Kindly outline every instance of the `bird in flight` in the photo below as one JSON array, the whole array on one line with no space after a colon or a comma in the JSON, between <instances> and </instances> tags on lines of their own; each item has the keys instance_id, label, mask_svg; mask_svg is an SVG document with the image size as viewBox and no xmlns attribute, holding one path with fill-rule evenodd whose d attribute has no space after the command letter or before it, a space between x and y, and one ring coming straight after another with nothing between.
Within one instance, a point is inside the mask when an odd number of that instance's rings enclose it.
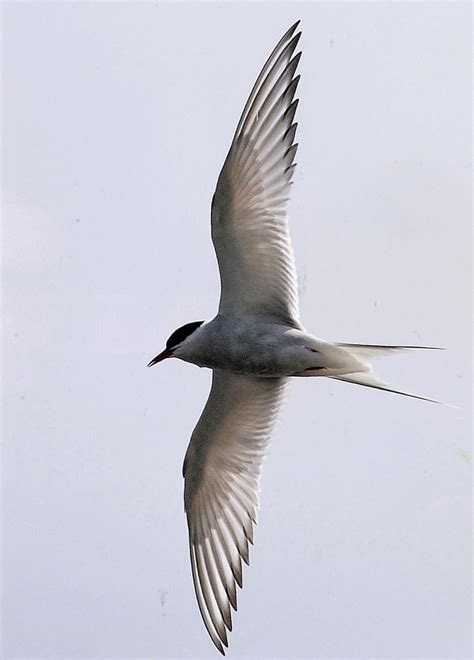
<instances>
[{"instance_id":1,"label":"bird in flight","mask_svg":"<svg viewBox=\"0 0 474 660\"><path fill-rule=\"evenodd\" d=\"M184 461L184 500L189 532L189 547L194 587L202 619L213 643L222 654L228 645L227 632L232 630L231 608L237 610L236 586L242 587L242 560L248 564L258 503L258 486L262 463L288 377L327 377L423 399L390 387L375 378L371 365L373 359L394 352L423 347L367 345L329 342L317 338L305 330L299 319L297 281L286 211L295 164L297 125L294 120L298 102L295 96L300 76L296 74L301 52L295 53L301 34L297 29L299 20L281 38L261 70L247 100L218 180L211 208L212 238L217 257L221 282L221 294L218 312L213 320L188 323L174 331L168 339L164 350L149 362L149 367L171 356L212 370L212 386L205 408L193 432Z\"/></svg>"}]
</instances>

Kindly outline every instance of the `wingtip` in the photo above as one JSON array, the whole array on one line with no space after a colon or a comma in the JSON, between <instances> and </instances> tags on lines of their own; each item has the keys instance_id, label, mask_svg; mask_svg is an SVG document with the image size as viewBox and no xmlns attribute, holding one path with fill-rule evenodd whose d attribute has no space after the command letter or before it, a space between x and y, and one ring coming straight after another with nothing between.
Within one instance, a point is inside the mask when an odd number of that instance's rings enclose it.
<instances>
[{"instance_id":1,"label":"wingtip","mask_svg":"<svg viewBox=\"0 0 474 660\"><path fill-rule=\"evenodd\" d=\"M301 21L301 19L299 19L289 28L288 32L290 33L294 32L299 25Z\"/></svg>"},{"instance_id":2,"label":"wingtip","mask_svg":"<svg viewBox=\"0 0 474 660\"><path fill-rule=\"evenodd\" d=\"M303 32L299 31L293 36L288 44L289 49L296 49L296 48Z\"/></svg>"},{"instance_id":3,"label":"wingtip","mask_svg":"<svg viewBox=\"0 0 474 660\"><path fill-rule=\"evenodd\" d=\"M225 656L225 648L221 645L223 644L217 644L215 640L212 640L215 646L220 653L224 656Z\"/></svg>"},{"instance_id":4,"label":"wingtip","mask_svg":"<svg viewBox=\"0 0 474 660\"><path fill-rule=\"evenodd\" d=\"M282 38L280 43L289 40L293 35L300 23L300 19L299 19L285 32ZM300 33L301 35L301 30Z\"/></svg>"}]
</instances>

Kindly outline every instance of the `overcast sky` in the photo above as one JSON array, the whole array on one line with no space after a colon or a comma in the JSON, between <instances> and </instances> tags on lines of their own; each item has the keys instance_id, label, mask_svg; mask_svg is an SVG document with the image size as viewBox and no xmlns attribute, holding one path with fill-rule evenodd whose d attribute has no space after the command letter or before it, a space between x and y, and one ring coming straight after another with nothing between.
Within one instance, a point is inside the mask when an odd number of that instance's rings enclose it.
<instances>
[{"instance_id":1,"label":"overcast sky","mask_svg":"<svg viewBox=\"0 0 474 660\"><path fill-rule=\"evenodd\" d=\"M298 167L289 211L300 284L302 323L316 335L329 340L443 346L449 350L396 357L380 365L380 375L397 386L460 406L444 407L323 379L295 379L290 388L263 472L259 526L230 640L229 658L289 657L470 657L470 251L471 9L468 3L311 3L171 4L165 3L3 3L3 221L4 230L3 551L3 657L93 657L218 658L200 619L191 581L180 469L188 440L208 394L211 373L173 359L150 370L145 367L177 325L214 316L219 296L218 272L210 239L209 206L215 183L244 103L263 62L284 31L299 17L303 28L298 139Z\"/></svg>"}]
</instances>

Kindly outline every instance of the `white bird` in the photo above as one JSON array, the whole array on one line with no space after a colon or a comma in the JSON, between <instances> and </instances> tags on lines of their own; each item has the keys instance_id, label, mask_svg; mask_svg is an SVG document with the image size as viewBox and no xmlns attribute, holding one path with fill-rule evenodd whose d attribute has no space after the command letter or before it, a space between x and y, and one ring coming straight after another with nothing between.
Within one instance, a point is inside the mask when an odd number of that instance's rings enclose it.
<instances>
[{"instance_id":1,"label":"white bird","mask_svg":"<svg viewBox=\"0 0 474 660\"><path fill-rule=\"evenodd\" d=\"M410 396L379 381L372 375L371 360L388 353L419 347L329 343L308 333L299 321L296 272L286 213L297 146L294 142L297 124L293 122L298 102L294 99L300 76L295 74L302 52L294 54L302 32L295 33L299 20L281 38L261 70L243 110L228 154L218 180L211 211L212 237L218 260L221 282L221 295L217 317L208 322L191 322L177 329L167 340L165 349L150 362L149 367L171 356L213 370L212 385L207 403L191 437L183 467L185 481L184 498L188 524L190 557L195 591L202 618L212 640L221 654L228 645L227 630L232 630L231 609L237 609L236 584L242 587L242 560L248 564L258 503L258 489L261 466L285 386L290 376L324 376Z\"/></svg>"}]
</instances>

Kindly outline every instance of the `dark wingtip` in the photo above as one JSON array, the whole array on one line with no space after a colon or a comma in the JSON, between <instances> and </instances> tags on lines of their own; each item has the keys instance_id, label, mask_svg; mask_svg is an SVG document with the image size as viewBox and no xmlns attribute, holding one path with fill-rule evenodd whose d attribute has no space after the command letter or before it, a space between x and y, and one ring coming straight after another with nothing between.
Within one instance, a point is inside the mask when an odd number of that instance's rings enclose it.
<instances>
[{"instance_id":1,"label":"dark wingtip","mask_svg":"<svg viewBox=\"0 0 474 660\"><path fill-rule=\"evenodd\" d=\"M215 646L220 653L224 656L225 656L225 650L220 642L219 645L215 640L211 638ZM228 644L225 645L228 646Z\"/></svg>"},{"instance_id":2,"label":"dark wingtip","mask_svg":"<svg viewBox=\"0 0 474 660\"><path fill-rule=\"evenodd\" d=\"M301 21L301 19L299 19L289 28L288 33L294 32L299 25Z\"/></svg>"},{"instance_id":3,"label":"dark wingtip","mask_svg":"<svg viewBox=\"0 0 474 660\"><path fill-rule=\"evenodd\" d=\"M295 50L301 37L302 33L301 31L300 31L293 36L288 44L288 48L293 51Z\"/></svg>"}]
</instances>

